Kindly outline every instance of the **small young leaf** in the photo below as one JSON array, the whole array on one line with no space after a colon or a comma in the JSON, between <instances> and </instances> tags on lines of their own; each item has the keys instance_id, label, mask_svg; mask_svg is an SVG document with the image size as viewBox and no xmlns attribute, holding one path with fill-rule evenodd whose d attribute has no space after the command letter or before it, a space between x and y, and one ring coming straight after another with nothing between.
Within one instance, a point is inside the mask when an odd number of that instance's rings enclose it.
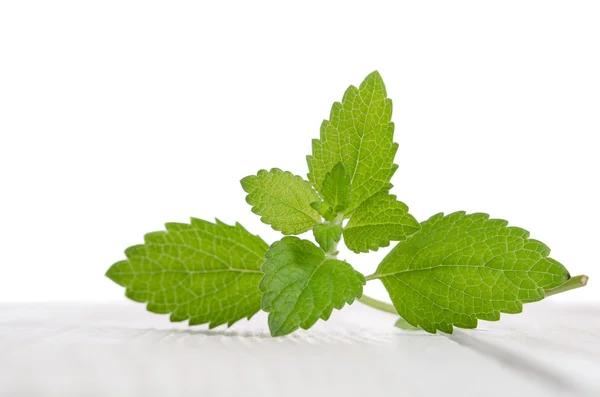
<instances>
[{"instance_id":1,"label":"small young leaf","mask_svg":"<svg viewBox=\"0 0 600 397\"><path fill-rule=\"evenodd\" d=\"M273 229L280 231L284 234L300 234L309 230L316 224L320 222L320 215L311 207L311 203L320 200L317 194L312 188L310 183L299 176L295 176L289 172L285 172L274 167L271 171L260 170L256 176L248 176L241 180L242 187L248 194L246 200L253 207L251 211L261 216L261 221L271 225Z\"/></svg>"},{"instance_id":2,"label":"small young leaf","mask_svg":"<svg viewBox=\"0 0 600 397\"><path fill-rule=\"evenodd\" d=\"M358 88L351 86L346 90L341 103L337 102L333 104L330 115L330 120L323 121L320 131L320 139L313 140L311 155L307 156L309 171L308 178L321 194L324 180L327 174L337 163L342 162L350 178L352 196L345 213L349 214L365 200L382 190L386 191L391 188L390 180L397 167L393 162L398 146L393 141L394 125L391 121L392 103L388 98L383 81L379 73L375 71L368 75Z\"/></svg>"},{"instance_id":3,"label":"small young leaf","mask_svg":"<svg viewBox=\"0 0 600 397\"><path fill-rule=\"evenodd\" d=\"M327 173L323 181L323 185L321 190L324 200L331 205L335 214L339 213L345 209L349 203L351 194L350 179L342 162L338 162L329 173Z\"/></svg>"},{"instance_id":4,"label":"small young leaf","mask_svg":"<svg viewBox=\"0 0 600 397\"><path fill-rule=\"evenodd\" d=\"M334 212L332 207L327 203L319 201L311 202L310 206L318 212L325 220L330 221L334 220L336 216L336 213Z\"/></svg>"},{"instance_id":5,"label":"small young leaf","mask_svg":"<svg viewBox=\"0 0 600 397\"><path fill-rule=\"evenodd\" d=\"M538 240L529 239L528 231L515 227L507 227L508 221L489 219L488 215L479 213L467 215L462 211L445 216L438 214L422 223L422 229L395 247L381 263L375 276L382 280L398 312L407 322L434 334L437 329L450 334L454 326L465 328L476 328L478 319L493 321L499 320L501 313L521 313L522 303L539 301L544 298L544 290L553 288L562 284L570 277L563 265L548 257L550 249Z\"/></svg>"},{"instance_id":6,"label":"small young leaf","mask_svg":"<svg viewBox=\"0 0 600 397\"><path fill-rule=\"evenodd\" d=\"M309 241L293 237L285 237L268 248L266 261L262 268L265 274L260 284L260 290L264 293L262 301L262 309L269 313L268 322L272 337L289 334L299 328L307 329L314 325L319 318L327 320L334 309L341 309L345 303L351 304L354 300L362 295L362 287L365 283L364 276L353 269L351 265L343 261L327 258L322 250Z\"/></svg>"},{"instance_id":7,"label":"small young leaf","mask_svg":"<svg viewBox=\"0 0 600 397\"><path fill-rule=\"evenodd\" d=\"M332 248L334 244L340 241L343 229L340 225L326 224L318 224L313 227L313 232L315 239L322 249L327 252Z\"/></svg>"},{"instance_id":8,"label":"small young leaf","mask_svg":"<svg viewBox=\"0 0 600 397\"><path fill-rule=\"evenodd\" d=\"M420 225L413 216L408 213L408 207L403 203L397 200L396 196L383 192L375 195L361 204L353 214L344 230L344 242L349 249L357 253L363 252L389 246L390 241L402 241L420 229Z\"/></svg>"},{"instance_id":9,"label":"small young leaf","mask_svg":"<svg viewBox=\"0 0 600 397\"><path fill-rule=\"evenodd\" d=\"M260 270L268 245L259 237L251 234L239 224L229 226L217 220L216 224L192 218L190 224L168 223L165 230L146 234L145 244L131 247L125 251L127 259L116 263L108 269L106 276L126 289L126 296L137 302L147 302L148 311L162 314L171 313L171 321L182 321L189 319L189 325L209 323L210 328L226 323L230 325L243 318L251 318L260 308L261 294L258 287L263 274Z\"/></svg>"}]
</instances>

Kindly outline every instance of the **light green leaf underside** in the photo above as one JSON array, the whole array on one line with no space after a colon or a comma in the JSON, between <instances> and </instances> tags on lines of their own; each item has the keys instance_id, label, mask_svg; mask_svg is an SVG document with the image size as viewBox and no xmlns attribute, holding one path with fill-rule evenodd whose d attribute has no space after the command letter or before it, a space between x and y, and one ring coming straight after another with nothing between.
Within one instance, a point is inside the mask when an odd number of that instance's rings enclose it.
<instances>
[{"instance_id":1,"label":"light green leaf underside","mask_svg":"<svg viewBox=\"0 0 600 397\"><path fill-rule=\"evenodd\" d=\"M563 265L548 257L550 249L541 242L529 238L529 232L516 227L507 227L508 221L491 219L488 215L479 213L467 215L462 211L445 216L438 214L422 223L422 229L396 246L380 264L377 273L388 291L394 305L402 317L412 325L419 326L429 332L441 331L451 333L454 326L465 328L476 328L478 319L494 321L499 320L501 313L521 313L522 303L539 301L544 298L544 290L559 286L570 277Z\"/></svg>"},{"instance_id":2,"label":"light green leaf underside","mask_svg":"<svg viewBox=\"0 0 600 397\"><path fill-rule=\"evenodd\" d=\"M350 201L351 193L350 178L342 162L338 162L329 173L327 173L324 179L321 191L324 200L330 204L336 214L346 209Z\"/></svg>"},{"instance_id":3,"label":"light green leaf underside","mask_svg":"<svg viewBox=\"0 0 600 397\"><path fill-rule=\"evenodd\" d=\"M389 246L390 241L402 241L420 229L420 225L413 216L408 213L408 207L403 203L397 200L395 196L382 191L364 202L355 211L344 230L344 242L349 249L357 253L363 252Z\"/></svg>"},{"instance_id":4,"label":"light green leaf underside","mask_svg":"<svg viewBox=\"0 0 600 397\"><path fill-rule=\"evenodd\" d=\"M256 176L249 176L241 180L242 187L248 194L245 200L252 206L252 212L261 216L261 221L272 226L272 228L285 234L300 234L309 230L316 224L320 222L321 217L310 204L319 200L319 197L309 182L289 172L285 172L274 167L271 171L260 170Z\"/></svg>"},{"instance_id":5,"label":"light green leaf underside","mask_svg":"<svg viewBox=\"0 0 600 397\"><path fill-rule=\"evenodd\" d=\"M314 226L313 232L315 239L321 248L326 252L327 252L332 248L334 244L340 241L343 229L340 225L326 224L319 224Z\"/></svg>"},{"instance_id":6,"label":"light green leaf underside","mask_svg":"<svg viewBox=\"0 0 600 397\"><path fill-rule=\"evenodd\" d=\"M364 276L353 269L348 263L338 260L326 258L322 250L309 241L293 237L286 237L269 247L266 256L267 260L263 266L264 277L260 284L260 290L264 293L262 301L262 309L269 313L268 322L272 336L279 336L288 334L299 328L307 329L314 325L319 318L327 320L334 309L341 309L345 303L351 304L354 300L362 295L362 287L365 283Z\"/></svg>"},{"instance_id":7,"label":"light green leaf underside","mask_svg":"<svg viewBox=\"0 0 600 397\"><path fill-rule=\"evenodd\" d=\"M147 309L152 312L166 314L171 312L171 321L189 320L190 325L209 323L210 328L226 323L230 325L243 318L251 318L260 308L261 295L259 285L262 275L261 268L268 245L259 237L251 234L240 225L230 226L217 220L216 224L192 218L190 224L166 223L166 231L153 232L145 235L145 244L130 247L125 252L127 259L116 263L110 267L105 275L126 289L126 296L135 301L148 303Z\"/></svg>"},{"instance_id":8,"label":"light green leaf underside","mask_svg":"<svg viewBox=\"0 0 600 397\"><path fill-rule=\"evenodd\" d=\"M375 71L366 77L359 87L350 86L345 93L341 103L337 102L333 104L330 115L330 120L325 120L320 127L320 140L313 140L312 155L307 156L309 171L308 178L320 193L324 178L338 162L342 162L350 178L352 196L346 212L349 214L365 200L380 191L391 189L390 180L397 167L393 162L398 145L393 142L394 125L391 121L392 103L387 97L385 86L379 73Z\"/></svg>"}]
</instances>

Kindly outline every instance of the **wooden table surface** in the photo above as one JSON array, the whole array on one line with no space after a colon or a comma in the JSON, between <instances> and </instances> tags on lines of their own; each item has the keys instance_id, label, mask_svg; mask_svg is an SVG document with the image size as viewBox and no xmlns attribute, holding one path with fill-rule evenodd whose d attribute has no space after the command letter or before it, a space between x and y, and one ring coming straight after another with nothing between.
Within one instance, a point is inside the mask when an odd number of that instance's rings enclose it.
<instances>
[{"instance_id":1,"label":"wooden table surface","mask_svg":"<svg viewBox=\"0 0 600 397\"><path fill-rule=\"evenodd\" d=\"M334 313L329 322L321 321L309 331L300 331L285 337L271 338L266 327L266 314L261 312L250 321L242 321L230 328L209 329L169 323L167 317L146 312L143 305L127 301L106 303L52 303L0 304L0 396L128 396L261 396L408 396L476 396L480 397L507 396L600 396L600 304L568 305L550 301L527 305L522 315L504 315L499 323L482 322L478 330L455 330L454 334L431 335L421 331L404 331L394 327L395 316L373 310L358 303Z\"/></svg>"}]
</instances>

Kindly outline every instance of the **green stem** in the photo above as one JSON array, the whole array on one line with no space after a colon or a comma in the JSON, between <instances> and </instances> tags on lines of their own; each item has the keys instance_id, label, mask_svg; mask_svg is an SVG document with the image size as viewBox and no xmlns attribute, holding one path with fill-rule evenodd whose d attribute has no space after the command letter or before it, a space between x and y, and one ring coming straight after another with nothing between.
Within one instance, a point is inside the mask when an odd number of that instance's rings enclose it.
<instances>
[{"instance_id":1,"label":"green stem","mask_svg":"<svg viewBox=\"0 0 600 397\"><path fill-rule=\"evenodd\" d=\"M357 300L362 303L375 309L394 314L398 314L397 310L395 309L393 305L383 302L367 296L363 295L362 297Z\"/></svg>"},{"instance_id":2,"label":"green stem","mask_svg":"<svg viewBox=\"0 0 600 397\"><path fill-rule=\"evenodd\" d=\"M371 275L365 276L365 280L368 281L373 280L379 278L379 275L377 274L373 274Z\"/></svg>"},{"instance_id":3,"label":"green stem","mask_svg":"<svg viewBox=\"0 0 600 397\"><path fill-rule=\"evenodd\" d=\"M555 288L545 291L545 297L550 296L561 293L571 290L583 287L587 284L589 277L585 275L579 275L571 278L563 284Z\"/></svg>"},{"instance_id":4,"label":"green stem","mask_svg":"<svg viewBox=\"0 0 600 397\"><path fill-rule=\"evenodd\" d=\"M337 248L338 242L335 242L332 246L329 251L326 252L326 257L330 259L337 259L338 252Z\"/></svg>"}]
</instances>

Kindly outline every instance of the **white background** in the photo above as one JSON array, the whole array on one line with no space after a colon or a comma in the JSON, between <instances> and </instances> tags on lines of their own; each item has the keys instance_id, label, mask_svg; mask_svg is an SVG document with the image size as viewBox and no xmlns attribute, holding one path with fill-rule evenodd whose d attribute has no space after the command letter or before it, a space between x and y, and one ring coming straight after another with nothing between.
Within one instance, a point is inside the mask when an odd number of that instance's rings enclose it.
<instances>
[{"instance_id":1,"label":"white background","mask_svg":"<svg viewBox=\"0 0 600 397\"><path fill-rule=\"evenodd\" d=\"M165 221L185 222L191 216L241 223L271 243L279 236L250 212L238 180L263 168L278 167L304 176L312 138L318 137L320 123L350 83L358 85L371 70L380 70L394 104L395 137L399 145L394 191L420 221L438 212L483 211L525 228L553 249L553 257L565 264L573 274L590 274L589 287L553 298L557 300L600 300L596 280L600 279L598 190L600 114L600 3L596 1L536 1L302 2L215 1L185 2L122 1L4 1L0 7L0 301L77 300L122 300L123 290L102 275L112 263L123 258L123 248L142 242L143 233L161 229ZM370 274L388 249L369 255L341 254L361 271ZM365 292L382 298L386 295L379 282L371 282Z\"/></svg>"}]
</instances>

